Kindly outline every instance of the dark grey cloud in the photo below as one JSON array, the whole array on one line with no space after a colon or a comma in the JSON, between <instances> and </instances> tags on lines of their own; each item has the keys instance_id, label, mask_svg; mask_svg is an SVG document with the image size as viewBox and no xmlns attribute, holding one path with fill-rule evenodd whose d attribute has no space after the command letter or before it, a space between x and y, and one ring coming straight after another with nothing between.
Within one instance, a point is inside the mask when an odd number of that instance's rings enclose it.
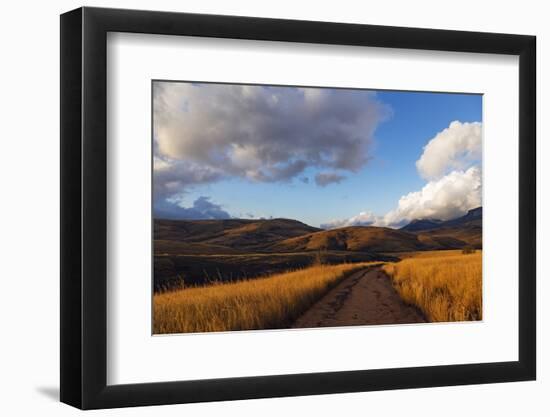
<instances>
[{"instance_id":1,"label":"dark grey cloud","mask_svg":"<svg viewBox=\"0 0 550 417\"><path fill-rule=\"evenodd\" d=\"M316 174L314 178L317 185L323 187L333 183L338 183L345 179L345 176L339 174L335 172L321 172Z\"/></svg>"},{"instance_id":2,"label":"dark grey cloud","mask_svg":"<svg viewBox=\"0 0 550 417\"><path fill-rule=\"evenodd\" d=\"M155 218L176 219L201 220L206 219L226 219L231 218L230 214L223 209L221 205L212 202L209 197L201 196L194 201L192 207L183 207L175 203L163 202L156 206L154 214Z\"/></svg>"},{"instance_id":3,"label":"dark grey cloud","mask_svg":"<svg viewBox=\"0 0 550 417\"><path fill-rule=\"evenodd\" d=\"M373 92L356 90L299 88L157 82L154 85L154 153L160 167L155 166L155 194L161 197L182 192L190 186L235 177L260 182L289 181L300 176L307 168L356 172L366 164L370 157L370 147L375 129L382 120L389 115L389 109L377 100Z\"/></svg>"},{"instance_id":4,"label":"dark grey cloud","mask_svg":"<svg viewBox=\"0 0 550 417\"><path fill-rule=\"evenodd\" d=\"M196 164L173 160L169 160L156 157L154 159L154 172L153 179L155 200L164 199L182 194L189 185L205 184L217 181L223 176L222 172L214 168L203 166Z\"/></svg>"}]
</instances>

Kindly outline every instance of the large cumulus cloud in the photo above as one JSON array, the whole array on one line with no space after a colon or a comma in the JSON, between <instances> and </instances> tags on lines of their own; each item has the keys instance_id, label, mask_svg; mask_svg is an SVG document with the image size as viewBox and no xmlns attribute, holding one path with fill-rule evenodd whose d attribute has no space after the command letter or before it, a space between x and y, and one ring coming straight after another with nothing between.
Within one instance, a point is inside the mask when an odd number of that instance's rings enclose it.
<instances>
[{"instance_id":1,"label":"large cumulus cloud","mask_svg":"<svg viewBox=\"0 0 550 417\"><path fill-rule=\"evenodd\" d=\"M389 109L376 100L375 94L369 91L230 85L157 82L154 86L155 193L183 192L188 186L229 177L234 177L263 182L287 181L299 176L307 167L334 172L356 172L366 164L370 157L369 149L376 126L389 114ZM344 177L340 174L334 174L332 179Z\"/></svg>"},{"instance_id":2,"label":"large cumulus cloud","mask_svg":"<svg viewBox=\"0 0 550 417\"><path fill-rule=\"evenodd\" d=\"M440 132L432 139L427 144L424 148L423 153L416 163L418 171L423 178L430 180L439 178L451 171L462 169L481 159L481 123L477 122L469 123L462 123L458 121L453 121L447 128Z\"/></svg>"},{"instance_id":3,"label":"large cumulus cloud","mask_svg":"<svg viewBox=\"0 0 550 417\"><path fill-rule=\"evenodd\" d=\"M370 212L364 212L350 218L331 221L323 225L324 228L334 228L357 225L368 225L398 227L402 226L414 219L436 218L446 220L458 217L465 214L468 210L482 205L482 174L480 165L482 141L481 134L482 126L480 122L464 123L453 121L448 128L439 133L425 146L422 154L416 164L419 174L428 180L421 190L408 193L400 198L396 208L383 215L375 215Z\"/></svg>"},{"instance_id":4,"label":"large cumulus cloud","mask_svg":"<svg viewBox=\"0 0 550 417\"><path fill-rule=\"evenodd\" d=\"M482 200L481 171L479 167L472 167L464 171L454 171L440 179L428 182L420 191L412 192L400 198L396 208L385 215L379 222L384 225L393 226L400 226L414 219L433 218L444 220L452 219L463 215L470 209L481 206Z\"/></svg>"}]
</instances>

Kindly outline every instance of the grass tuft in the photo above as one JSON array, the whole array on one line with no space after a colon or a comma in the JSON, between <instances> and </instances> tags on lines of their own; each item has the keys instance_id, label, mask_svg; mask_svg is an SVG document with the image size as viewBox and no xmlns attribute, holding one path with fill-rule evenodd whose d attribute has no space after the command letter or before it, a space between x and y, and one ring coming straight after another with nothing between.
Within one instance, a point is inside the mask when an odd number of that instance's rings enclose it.
<instances>
[{"instance_id":1,"label":"grass tuft","mask_svg":"<svg viewBox=\"0 0 550 417\"><path fill-rule=\"evenodd\" d=\"M433 322L468 321L482 320L482 255L480 251L474 253L462 254L457 251L445 254L435 252L432 257L427 253L422 253L421 256L408 258L396 263L386 264L383 268L393 280L394 286L404 301L420 308L429 320Z\"/></svg>"}]
</instances>

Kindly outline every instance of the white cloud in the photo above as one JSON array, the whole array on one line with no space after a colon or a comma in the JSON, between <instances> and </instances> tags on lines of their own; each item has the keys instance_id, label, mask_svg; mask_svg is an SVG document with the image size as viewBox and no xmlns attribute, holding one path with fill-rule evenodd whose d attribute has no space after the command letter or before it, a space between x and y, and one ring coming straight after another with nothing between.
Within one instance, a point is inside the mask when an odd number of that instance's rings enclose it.
<instances>
[{"instance_id":1,"label":"white cloud","mask_svg":"<svg viewBox=\"0 0 550 417\"><path fill-rule=\"evenodd\" d=\"M197 183L193 171L200 169L199 182L214 181L227 177L236 177L263 182L286 181L299 176L310 166L316 169L341 170L355 172L363 167L369 160L372 137L377 126L389 113L389 109L377 100L374 92L355 90L291 88L232 85L155 82L154 87L154 122L155 156L170 167L163 166L163 176L154 184L164 190L167 182L173 182L173 176L178 178L180 190Z\"/></svg>"},{"instance_id":2,"label":"white cloud","mask_svg":"<svg viewBox=\"0 0 550 417\"><path fill-rule=\"evenodd\" d=\"M331 221L325 224L321 224L320 227L324 229L331 229L344 227L351 226L366 226L373 225L377 223L381 220L379 216L377 216L371 212L362 212L358 215L348 219L336 220Z\"/></svg>"},{"instance_id":3,"label":"white cloud","mask_svg":"<svg viewBox=\"0 0 550 417\"><path fill-rule=\"evenodd\" d=\"M447 220L464 215L469 210L482 205L482 178L479 164L481 157L481 122L465 123L454 121L449 127L436 135L424 148L424 152L416 163L418 173L429 181L421 190L409 193L400 198L395 209L382 216L377 216L370 212L363 212L349 219L337 220L325 224L324 228L334 228L347 226L371 224L377 226L400 227L415 219L435 218L443 220Z\"/></svg>"},{"instance_id":4,"label":"white cloud","mask_svg":"<svg viewBox=\"0 0 550 417\"><path fill-rule=\"evenodd\" d=\"M418 171L423 178L430 180L439 178L452 171L464 169L481 159L482 135L481 123L477 122L469 123L462 123L458 121L453 121L447 128L440 132L432 139L426 145L420 158L416 163Z\"/></svg>"},{"instance_id":5,"label":"white cloud","mask_svg":"<svg viewBox=\"0 0 550 417\"><path fill-rule=\"evenodd\" d=\"M397 226L414 219L433 218L448 220L464 215L468 210L482 205L482 194L481 171L479 167L472 167L464 171L454 171L438 180L428 182L420 191L412 192L400 198L397 208L387 213L379 223L390 226Z\"/></svg>"},{"instance_id":6,"label":"white cloud","mask_svg":"<svg viewBox=\"0 0 550 417\"><path fill-rule=\"evenodd\" d=\"M415 219L434 218L442 220L447 220L459 217L466 214L468 210L482 205L482 195L481 172L480 167L472 167L464 171L454 171L440 179L428 182L420 191L413 192L401 197L395 209L382 216L378 216L370 212L363 212L348 219L337 220L321 225L322 228L330 229L349 226L368 225L391 227L401 227Z\"/></svg>"}]
</instances>

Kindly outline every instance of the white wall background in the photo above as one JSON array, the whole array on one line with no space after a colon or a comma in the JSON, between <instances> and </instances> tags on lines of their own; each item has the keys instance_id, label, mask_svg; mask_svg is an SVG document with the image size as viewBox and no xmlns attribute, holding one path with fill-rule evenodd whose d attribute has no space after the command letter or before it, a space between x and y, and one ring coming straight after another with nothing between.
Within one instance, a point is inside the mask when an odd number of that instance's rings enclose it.
<instances>
[{"instance_id":1,"label":"white wall background","mask_svg":"<svg viewBox=\"0 0 550 417\"><path fill-rule=\"evenodd\" d=\"M0 319L2 335L0 346L0 409L3 415L76 415L78 411L58 402L59 294L59 186L59 14L82 5L78 1L61 0L56 2L9 2L3 5L1 25L0 104L2 127L0 169L2 200L0 206L1 284ZM541 166L550 156L550 147L541 139L550 132L548 123L542 117L550 92L550 84L543 74L549 73L550 33L543 2L533 0L488 2L465 0L458 2L389 0L375 3L341 0L337 2L303 1L204 0L187 2L164 0L89 1L90 6L116 7L349 22L388 25L533 34L538 36L538 83L539 245L539 308L539 361L537 382L291 398L99 411L93 415L165 416L186 414L196 416L266 416L315 414L320 416L381 414L414 416L517 415L541 416L549 414L550 366L546 354L549 350L550 328L546 323L550 315L550 302L544 303L549 291L550 266L541 259L550 249L550 221L540 213L550 210L549 192L542 189L550 175L550 165Z\"/></svg>"}]
</instances>

